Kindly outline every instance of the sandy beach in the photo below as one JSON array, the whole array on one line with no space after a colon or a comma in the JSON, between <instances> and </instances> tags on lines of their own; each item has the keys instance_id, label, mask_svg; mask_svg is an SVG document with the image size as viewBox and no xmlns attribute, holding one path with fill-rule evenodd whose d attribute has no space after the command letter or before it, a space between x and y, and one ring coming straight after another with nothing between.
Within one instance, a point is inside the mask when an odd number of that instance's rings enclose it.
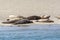
<instances>
[{"instance_id":1,"label":"sandy beach","mask_svg":"<svg viewBox=\"0 0 60 40\"><path fill-rule=\"evenodd\" d=\"M52 18L57 15L60 15L60 1L58 0L0 0L0 20L3 20L10 15L20 15L25 16L36 15L40 15L38 16L43 15L51 15Z\"/></svg>"},{"instance_id":2,"label":"sandy beach","mask_svg":"<svg viewBox=\"0 0 60 40\"><path fill-rule=\"evenodd\" d=\"M0 22L3 21L5 21L6 17L7 19L9 15L19 15L27 17L27 16L36 15L40 16L43 15L50 15L51 16L50 19L51 19L55 22L53 23L50 24L54 24L60 24L60 20L59 22L60 19L58 19L54 16L60 16L60 1L58 0L25 0L27 1L23 0L0 0ZM36 24L49 24L51 23L33 23Z\"/></svg>"}]
</instances>

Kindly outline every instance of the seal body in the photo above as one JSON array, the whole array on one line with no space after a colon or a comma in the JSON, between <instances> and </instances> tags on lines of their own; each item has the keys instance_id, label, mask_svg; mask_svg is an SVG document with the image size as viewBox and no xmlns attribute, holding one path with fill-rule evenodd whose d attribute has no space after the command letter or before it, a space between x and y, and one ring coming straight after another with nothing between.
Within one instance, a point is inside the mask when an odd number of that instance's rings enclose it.
<instances>
[{"instance_id":1,"label":"seal body","mask_svg":"<svg viewBox=\"0 0 60 40\"><path fill-rule=\"evenodd\" d=\"M15 24L22 24L33 23L33 22L27 19L23 19L23 20L16 21Z\"/></svg>"},{"instance_id":2,"label":"seal body","mask_svg":"<svg viewBox=\"0 0 60 40\"><path fill-rule=\"evenodd\" d=\"M27 18L27 19L32 20L37 20L42 18L39 16L30 16L28 17Z\"/></svg>"}]
</instances>

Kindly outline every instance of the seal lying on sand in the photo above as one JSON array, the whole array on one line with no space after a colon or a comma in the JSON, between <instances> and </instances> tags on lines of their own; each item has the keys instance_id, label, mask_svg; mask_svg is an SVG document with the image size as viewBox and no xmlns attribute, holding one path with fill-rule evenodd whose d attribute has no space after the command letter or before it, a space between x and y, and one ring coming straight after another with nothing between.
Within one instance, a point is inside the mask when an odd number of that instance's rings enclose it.
<instances>
[{"instance_id":1,"label":"seal lying on sand","mask_svg":"<svg viewBox=\"0 0 60 40\"><path fill-rule=\"evenodd\" d=\"M35 22L42 22L49 23L53 23L55 21L48 19L41 19Z\"/></svg>"},{"instance_id":2,"label":"seal lying on sand","mask_svg":"<svg viewBox=\"0 0 60 40\"><path fill-rule=\"evenodd\" d=\"M13 24L22 24L33 23L33 22L27 19L23 19L18 21L17 21Z\"/></svg>"},{"instance_id":3,"label":"seal lying on sand","mask_svg":"<svg viewBox=\"0 0 60 40\"><path fill-rule=\"evenodd\" d=\"M27 19L32 20L37 20L42 18L39 16L30 16L28 17L27 18Z\"/></svg>"},{"instance_id":4,"label":"seal lying on sand","mask_svg":"<svg viewBox=\"0 0 60 40\"><path fill-rule=\"evenodd\" d=\"M15 20L4 22L1 23L8 24L22 24L33 23L33 22L27 19L24 19L20 20Z\"/></svg>"},{"instance_id":5,"label":"seal lying on sand","mask_svg":"<svg viewBox=\"0 0 60 40\"><path fill-rule=\"evenodd\" d=\"M50 15L44 15L40 18L43 19L49 19L50 17Z\"/></svg>"},{"instance_id":6,"label":"seal lying on sand","mask_svg":"<svg viewBox=\"0 0 60 40\"><path fill-rule=\"evenodd\" d=\"M10 21L1 22L4 24L12 24L16 22L17 21L19 20L12 20Z\"/></svg>"},{"instance_id":7,"label":"seal lying on sand","mask_svg":"<svg viewBox=\"0 0 60 40\"><path fill-rule=\"evenodd\" d=\"M17 20L26 19L26 18L22 16L10 15L9 16L7 19L7 21Z\"/></svg>"}]
</instances>

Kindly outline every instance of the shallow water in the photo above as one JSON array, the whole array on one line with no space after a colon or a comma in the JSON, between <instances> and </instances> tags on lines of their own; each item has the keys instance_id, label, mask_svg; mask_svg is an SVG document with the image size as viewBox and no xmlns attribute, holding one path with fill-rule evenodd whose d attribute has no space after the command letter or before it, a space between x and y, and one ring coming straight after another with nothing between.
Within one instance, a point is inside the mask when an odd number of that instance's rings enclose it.
<instances>
[{"instance_id":1,"label":"shallow water","mask_svg":"<svg viewBox=\"0 0 60 40\"><path fill-rule=\"evenodd\" d=\"M9 26L5 25L7 26L2 26L1 24L0 29L0 40L60 40L60 25L58 24L43 24L45 25L39 24L41 25L38 24L36 25L13 25Z\"/></svg>"}]
</instances>

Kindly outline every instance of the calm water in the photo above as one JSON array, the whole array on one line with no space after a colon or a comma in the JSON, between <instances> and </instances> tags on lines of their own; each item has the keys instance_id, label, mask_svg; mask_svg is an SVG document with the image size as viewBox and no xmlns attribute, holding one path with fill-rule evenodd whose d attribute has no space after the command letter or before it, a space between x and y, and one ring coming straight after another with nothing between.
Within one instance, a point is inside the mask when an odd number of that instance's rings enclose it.
<instances>
[{"instance_id":1,"label":"calm water","mask_svg":"<svg viewBox=\"0 0 60 40\"><path fill-rule=\"evenodd\" d=\"M0 40L60 40L60 25L58 24L49 24L51 25L47 24L48 25L45 24L43 25L17 25L9 26L5 25L7 26L2 26L1 24L0 29ZM18 27L17 28L17 26L18 26Z\"/></svg>"}]
</instances>

